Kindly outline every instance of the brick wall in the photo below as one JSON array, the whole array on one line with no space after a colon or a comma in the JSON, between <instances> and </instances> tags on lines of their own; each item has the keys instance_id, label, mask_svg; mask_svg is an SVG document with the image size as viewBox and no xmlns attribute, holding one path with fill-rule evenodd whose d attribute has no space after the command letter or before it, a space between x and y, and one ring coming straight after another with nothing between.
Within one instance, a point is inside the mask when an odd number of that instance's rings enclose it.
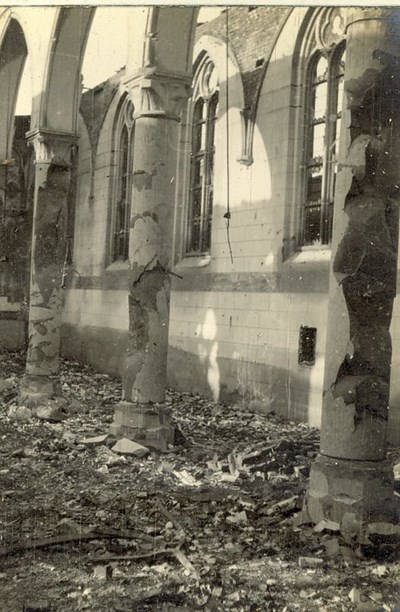
<instances>
[{"instance_id":1,"label":"brick wall","mask_svg":"<svg viewBox=\"0 0 400 612\"><path fill-rule=\"evenodd\" d=\"M246 107L253 108L257 100L257 92L265 73L266 63L269 59L275 39L284 23L291 9L286 7L230 7L227 14L226 10L214 20L198 27L196 34L196 39L205 34L212 35L220 38L225 41L228 37L230 46L239 64L243 82ZM263 60L262 65L256 66L259 60Z\"/></svg>"}]
</instances>

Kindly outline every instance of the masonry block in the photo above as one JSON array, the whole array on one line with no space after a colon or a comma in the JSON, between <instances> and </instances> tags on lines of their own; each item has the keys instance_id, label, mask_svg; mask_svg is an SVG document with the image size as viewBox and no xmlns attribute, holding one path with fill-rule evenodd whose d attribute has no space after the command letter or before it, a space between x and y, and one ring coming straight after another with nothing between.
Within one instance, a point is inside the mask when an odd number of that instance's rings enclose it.
<instances>
[{"instance_id":1,"label":"masonry block","mask_svg":"<svg viewBox=\"0 0 400 612\"><path fill-rule=\"evenodd\" d=\"M394 523L400 517L400 507L393 493L393 484L394 480L392 466L388 461L354 461L337 459L319 455L312 467L310 477L306 506L312 522L317 524L323 519L336 521L340 523L342 532L350 532L356 536L361 534L365 524L372 521L381 521L387 523Z\"/></svg>"},{"instance_id":2,"label":"masonry block","mask_svg":"<svg viewBox=\"0 0 400 612\"><path fill-rule=\"evenodd\" d=\"M126 402L122 401L115 407L114 420L110 428L110 433L119 436L123 436L144 446L153 448L162 451L166 451L170 445L174 445L174 427L172 423L170 409L160 405L152 405L136 404L132 402Z\"/></svg>"}]
</instances>

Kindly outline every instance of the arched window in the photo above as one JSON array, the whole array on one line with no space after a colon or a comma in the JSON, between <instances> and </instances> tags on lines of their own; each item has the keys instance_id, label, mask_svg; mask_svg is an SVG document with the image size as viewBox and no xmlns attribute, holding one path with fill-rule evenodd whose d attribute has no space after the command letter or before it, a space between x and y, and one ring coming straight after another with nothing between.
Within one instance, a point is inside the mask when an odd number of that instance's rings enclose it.
<instances>
[{"instance_id":1,"label":"arched window","mask_svg":"<svg viewBox=\"0 0 400 612\"><path fill-rule=\"evenodd\" d=\"M111 262L128 260L129 255L129 240L130 218L132 191L132 183L134 128L134 124L133 115L134 109L130 100L125 98L117 117L114 139L114 167L115 171L113 182L112 205Z\"/></svg>"},{"instance_id":2,"label":"arched window","mask_svg":"<svg viewBox=\"0 0 400 612\"><path fill-rule=\"evenodd\" d=\"M302 242L303 246L316 244L329 245L332 237L333 208L337 166L337 153L340 131L345 55L345 49L344 42L329 49L318 50L312 57L309 63L307 79L305 137L305 158L304 162L305 174L305 199L303 208L302 231Z\"/></svg>"},{"instance_id":3,"label":"arched window","mask_svg":"<svg viewBox=\"0 0 400 612\"><path fill-rule=\"evenodd\" d=\"M204 56L195 73L192 103L192 140L188 215L187 220L186 245L186 255L197 255L209 252L211 245L211 238L214 180L215 134L215 128L218 112L219 92L218 77L213 63L208 56Z\"/></svg>"}]
</instances>

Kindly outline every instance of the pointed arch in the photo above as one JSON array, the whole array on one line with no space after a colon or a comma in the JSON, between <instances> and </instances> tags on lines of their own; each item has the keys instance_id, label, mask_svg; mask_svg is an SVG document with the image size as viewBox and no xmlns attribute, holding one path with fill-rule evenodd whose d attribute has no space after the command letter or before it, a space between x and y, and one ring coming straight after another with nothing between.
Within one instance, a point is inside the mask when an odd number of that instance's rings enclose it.
<instances>
[{"instance_id":1,"label":"pointed arch","mask_svg":"<svg viewBox=\"0 0 400 612\"><path fill-rule=\"evenodd\" d=\"M192 64L194 41L199 7L179 6L161 6L149 8L146 29L146 35L143 50L143 67L156 67L163 72L186 75L192 73Z\"/></svg>"},{"instance_id":2,"label":"pointed arch","mask_svg":"<svg viewBox=\"0 0 400 612\"><path fill-rule=\"evenodd\" d=\"M135 130L134 107L129 97L126 93L120 99L114 121L113 138L113 145L111 155L110 212L109 263L127 260L129 255L129 245L130 223L132 200L132 180Z\"/></svg>"},{"instance_id":3,"label":"pointed arch","mask_svg":"<svg viewBox=\"0 0 400 612\"><path fill-rule=\"evenodd\" d=\"M337 166L337 141L339 136L343 95L343 87L345 52L346 12L339 7L323 7L319 9L308 9L296 40L292 79L299 93L296 108L296 124L297 145L293 153L296 159L294 176L295 192L298 196L296 216L294 222L297 248L311 246L323 248L330 248L332 233L333 207Z\"/></svg>"},{"instance_id":4,"label":"pointed arch","mask_svg":"<svg viewBox=\"0 0 400 612\"><path fill-rule=\"evenodd\" d=\"M92 20L95 12L95 8L85 7L63 7L59 10L56 22L48 64L46 79L45 96L42 102L39 117L40 125L54 130L69 132L76 132L77 128L78 107L81 87L81 69L86 45Z\"/></svg>"},{"instance_id":5,"label":"pointed arch","mask_svg":"<svg viewBox=\"0 0 400 612\"><path fill-rule=\"evenodd\" d=\"M5 29L0 48L0 115L1 119L0 126L0 150L1 162L11 156L13 135L14 117L19 87L28 51L26 40L23 30L19 22L11 16Z\"/></svg>"}]
</instances>

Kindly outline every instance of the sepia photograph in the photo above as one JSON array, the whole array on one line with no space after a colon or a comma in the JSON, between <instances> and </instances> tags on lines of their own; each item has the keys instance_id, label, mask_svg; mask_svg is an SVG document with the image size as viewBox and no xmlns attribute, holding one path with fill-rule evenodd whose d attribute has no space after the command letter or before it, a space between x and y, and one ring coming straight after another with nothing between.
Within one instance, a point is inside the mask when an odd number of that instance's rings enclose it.
<instances>
[{"instance_id":1,"label":"sepia photograph","mask_svg":"<svg viewBox=\"0 0 400 612\"><path fill-rule=\"evenodd\" d=\"M400 612L400 310L399 213L400 191L400 5L284 3L137 3L129 1L6 3L0 3L0 612Z\"/></svg>"}]
</instances>

